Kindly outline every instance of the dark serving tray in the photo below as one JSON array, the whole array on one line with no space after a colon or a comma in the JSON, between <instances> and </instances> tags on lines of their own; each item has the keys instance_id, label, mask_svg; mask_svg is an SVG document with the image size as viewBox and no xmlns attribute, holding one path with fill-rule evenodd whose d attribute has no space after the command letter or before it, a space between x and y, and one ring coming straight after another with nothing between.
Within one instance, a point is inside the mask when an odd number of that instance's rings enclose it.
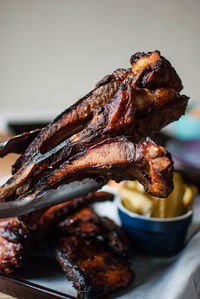
<instances>
[{"instance_id":1,"label":"dark serving tray","mask_svg":"<svg viewBox=\"0 0 200 299\"><path fill-rule=\"evenodd\" d=\"M10 275L0 274L0 292L7 294L19 299L58 299L76 299L77 291L73 287L73 283L67 280L64 272L60 268L57 262L53 258L37 257L32 257L29 262L24 268L24 270L16 274ZM115 292L104 296L104 299L111 299L120 298L129 293L133 289L133 284L125 289L120 291Z\"/></svg>"},{"instance_id":2,"label":"dark serving tray","mask_svg":"<svg viewBox=\"0 0 200 299\"><path fill-rule=\"evenodd\" d=\"M32 299L39 298L50 299L54 298L65 299L72 299L76 298L76 292L72 285L72 283L67 280L64 273L60 269L55 261L51 259L45 259L37 260L33 259L31 263L29 263L24 271L17 274L13 275L0 274L0 291L7 294L17 298L24 299Z\"/></svg>"},{"instance_id":3,"label":"dark serving tray","mask_svg":"<svg viewBox=\"0 0 200 299\"><path fill-rule=\"evenodd\" d=\"M48 299L57 298L69 299L76 298L66 294L64 294L60 292L52 290L43 286L38 285L29 281L24 280L11 276L3 274L1 274L0 277L0 288L2 292L17 298L23 299L27 299L27 298L31 299L40 298Z\"/></svg>"}]
</instances>

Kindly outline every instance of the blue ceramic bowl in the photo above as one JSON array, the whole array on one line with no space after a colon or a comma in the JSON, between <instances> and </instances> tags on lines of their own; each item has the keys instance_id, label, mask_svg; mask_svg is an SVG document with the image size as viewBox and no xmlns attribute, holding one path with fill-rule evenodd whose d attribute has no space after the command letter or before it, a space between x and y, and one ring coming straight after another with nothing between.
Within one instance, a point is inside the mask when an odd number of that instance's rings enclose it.
<instances>
[{"instance_id":1,"label":"blue ceramic bowl","mask_svg":"<svg viewBox=\"0 0 200 299\"><path fill-rule=\"evenodd\" d=\"M117 204L119 216L121 220L123 228L126 230L133 242L133 249L141 253L149 254L155 256L173 255L179 252L183 248L185 241L186 234L188 227L192 220L192 210L181 216L172 218L151 218L139 215L132 212L126 209L121 202L120 198L116 199Z\"/></svg>"}]
</instances>

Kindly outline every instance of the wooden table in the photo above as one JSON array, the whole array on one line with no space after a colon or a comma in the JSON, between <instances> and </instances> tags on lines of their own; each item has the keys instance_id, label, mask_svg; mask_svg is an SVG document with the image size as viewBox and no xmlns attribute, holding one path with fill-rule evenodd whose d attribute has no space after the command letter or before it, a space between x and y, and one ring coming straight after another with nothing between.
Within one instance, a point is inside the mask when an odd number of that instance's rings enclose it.
<instances>
[{"instance_id":1,"label":"wooden table","mask_svg":"<svg viewBox=\"0 0 200 299\"><path fill-rule=\"evenodd\" d=\"M4 178L5 177L10 175L11 173L11 167L14 163L18 157L20 155L14 154L10 154L8 155L2 159L0 159L0 179ZM7 133L3 134L0 134L0 141L6 140L6 139L10 137L11 136Z\"/></svg>"},{"instance_id":2,"label":"wooden table","mask_svg":"<svg viewBox=\"0 0 200 299\"><path fill-rule=\"evenodd\" d=\"M0 292L0 299L14 299L14 297L12 297L3 293Z\"/></svg>"},{"instance_id":3,"label":"wooden table","mask_svg":"<svg viewBox=\"0 0 200 299\"><path fill-rule=\"evenodd\" d=\"M0 299L14 299L14 297L12 297L3 293L0 292Z\"/></svg>"}]
</instances>

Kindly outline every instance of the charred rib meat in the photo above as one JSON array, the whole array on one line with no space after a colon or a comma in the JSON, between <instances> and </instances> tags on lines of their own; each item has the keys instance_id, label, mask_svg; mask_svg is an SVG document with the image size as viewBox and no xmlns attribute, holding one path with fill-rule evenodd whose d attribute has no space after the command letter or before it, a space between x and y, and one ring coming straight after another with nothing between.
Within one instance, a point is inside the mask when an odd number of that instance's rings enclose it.
<instances>
[{"instance_id":1,"label":"charred rib meat","mask_svg":"<svg viewBox=\"0 0 200 299\"><path fill-rule=\"evenodd\" d=\"M116 291L125 287L131 282L133 275L125 259L117 255L111 250L107 248L101 241L95 240L90 241L80 236L74 235L61 237L57 247L57 258L68 279L73 281L73 285L78 291L78 298L96 298L113 291Z\"/></svg>"},{"instance_id":2,"label":"charred rib meat","mask_svg":"<svg viewBox=\"0 0 200 299\"><path fill-rule=\"evenodd\" d=\"M171 158L169 154L163 147L158 147L155 143L148 139L137 145L130 141L124 137L118 138L108 139L98 144L81 151L70 159L63 163L59 166L45 175L38 183L32 180L33 187L32 187L30 192L24 192L20 199L27 195L33 198L47 190L49 188L59 184L67 183L71 180L94 176L102 175L106 177L111 178L117 181L128 179L136 179L144 185L145 190L156 196L166 197L171 191L173 186L171 178L173 171L173 166ZM18 187L23 186L20 179L27 175L28 168L24 168L25 174L21 174L19 179L17 173L14 178L11 178L9 182L0 190L1 200L5 200L4 193L5 189L7 191L7 195L12 195ZM26 189L26 185L24 183L24 190Z\"/></svg>"},{"instance_id":3,"label":"charred rib meat","mask_svg":"<svg viewBox=\"0 0 200 299\"><path fill-rule=\"evenodd\" d=\"M21 268L26 260L28 253L34 250L34 246L38 244L34 242L37 239L43 239L50 232L56 229L56 226L64 219L80 209L95 202L105 201L114 199L112 195L106 192L96 192L81 198L77 198L69 202L62 204L37 212L23 216L20 220L16 217L0 220L0 272L11 273Z\"/></svg>"},{"instance_id":4,"label":"charred rib meat","mask_svg":"<svg viewBox=\"0 0 200 299\"><path fill-rule=\"evenodd\" d=\"M119 247L115 245L122 241L118 237L124 234L121 229L112 222L112 226L115 227L115 231L108 230L104 223L105 218L101 218L90 209L84 209L65 221L61 226L64 233L60 238L57 246L56 255L58 260L68 279L73 281L74 286L78 292L78 298L96 298L113 291L116 291L127 286L132 280L133 274L129 267L127 261L122 256L119 251L116 254L116 248L119 250ZM119 234L115 234L117 230Z\"/></svg>"},{"instance_id":5,"label":"charred rib meat","mask_svg":"<svg viewBox=\"0 0 200 299\"><path fill-rule=\"evenodd\" d=\"M39 237L44 240L44 236L50 231L47 227L46 222L52 227L65 217L66 220L60 223L57 233L60 237L56 251L56 255L59 262L69 279L73 280L75 287L78 291L80 298L96 298L101 295L126 287L132 280L133 274L129 267L128 263L124 258L129 254L129 242L124 232L111 220L105 217L100 217L90 208L86 208L79 210L81 206L97 201L108 200L112 199L111 195L105 192L99 192L82 199L76 199L72 201L49 209L39 215L37 212L34 218L31 214L29 223L26 218L29 227L21 221L16 218L5 219L0 221L0 272L11 273L21 268L26 257L28 247L30 251L34 251L33 245L38 243L32 242L30 247L30 242L36 237L44 224L43 230ZM36 225L32 226L33 220L36 220Z\"/></svg>"},{"instance_id":6,"label":"charred rib meat","mask_svg":"<svg viewBox=\"0 0 200 299\"><path fill-rule=\"evenodd\" d=\"M6 219L0 221L0 271L8 274L13 272L22 267L26 253L30 233L26 226L19 220L15 217Z\"/></svg>"},{"instance_id":7,"label":"charred rib meat","mask_svg":"<svg viewBox=\"0 0 200 299\"><path fill-rule=\"evenodd\" d=\"M64 219L82 208L92 204L92 203L99 202L109 201L113 200L113 195L107 192L101 191L97 191L99 192L90 193L86 196L76 198L72 200L52 207L47 209L37 211L27 215L21 216L20 218L27 227L38 236L42 237L46 235L50 232L54 230L57 225Z\"/></svg>"},{"instance_id":8,"label":"charred rib meat","mask_svg":"<svg viewBox=\"0 0 200 299\"><path fill-rule=\"evenodd\" d=\"M144 137L149 136L156 132L169 123L179 118L184 112L187 104L188 98L178 92L182 89L181 81L171 64L156 51L148 53L137 53L131 57L132 67L126 70L120 69L105 77L99 82L94 90L60 115L49 125L43 129L28 147L14 166L15 175L0 189L0 201L6 201L12 199L22 198L28 194L35 196L51 187L73 179L71 174L84 177L92 174L101 173L107 177L119 179L139 179L147 191L156 196L165 197L172 191L172 167L167 159L166 154L160 155L156 165L156 178L151 176L155 163L152 163L151 152L151 145L147 145L147 141L141 142ZM113 160L110 147L109 155L110 159L101 160L100 167L94 157L105 149L105 144L114 146L116 143L115 138L124 139L124 148L127 142L126 137L132 142L132 154L130 159L125 159L119 150ZM147 148L143 151L144 162L139 154L141 164L138 163L136 157L141 148ZM118 178L114 171L120 164L123 175ZM165 162L163 168L161 161L162 156ZM148 166L143 170L141 166ZM151 159L147 162L147 156ZM90 158L94 163L90 164ZM133 172L129 171L132 166Z\"/></svg>"},{"instance_id":9,"label":"charred rib meat","mask_svg":"<svg viewBox=\"0 0 200 299\"><path fill-rule=\"evenodd\" d=\"M58 227L59 231L66 234L75 235L79 235L85 238L99 239L106 243L113 251L125 257L129 256L130 245L127 237L123 230L118 226L110 219L106 217L101 217L96 213L94 211L91 207L87 207L82 209L68 217L64 221L60 223Z\"/></svg>"},{"instance_id":10,"label":"charred rib meat","mask_svg":"<svg viewBox=\"0 0 200 299\"><path fill-rule=\"evenodd\" d=\"M97 83L96 88L72 106L59 115L55 120L42 130L42 131L30 145L17 163L13 170L18 169L39 149L43 153L51 149L87 125L88 121L92 119L94 111L108 103L110 99L114 96L121 84L124 86L130 85L134 88L138 87L152 89L154 90L158 88L171 88L178 92L182 89L182 84L180 79L176 72L169 62L165 58L160 55L159 51L144 53L137 53L131 57L131 63L132 67L128 69L119 69L115 71L110 75L106 76L100 81ZM181 114L176 116L179 118ZM140 136L141 139L144 136Z\"/></svg>"}]
</instances>

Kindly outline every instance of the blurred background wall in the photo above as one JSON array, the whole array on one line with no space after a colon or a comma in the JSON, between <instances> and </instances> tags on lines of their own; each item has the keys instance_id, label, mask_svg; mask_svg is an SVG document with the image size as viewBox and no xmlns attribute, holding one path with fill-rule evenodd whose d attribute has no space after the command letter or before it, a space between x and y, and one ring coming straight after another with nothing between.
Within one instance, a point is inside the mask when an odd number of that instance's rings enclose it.
<instances>
[{"instance_id":1,"label":"blurred background wall","mask_svg":"<svg viewBox=\"0 0 200 299\"><path fill-rule=\"evenodd\" d=\"M130 56L137 51L148 51L159 49L164 56L169 59L181 76L184 86L184 93L190 96L192 102L200 101L199 83L200 57L200 0L170 0L166 1L158 0L126 0L122 1L112 0L27 0L0 0L0 116L6 114L15 114L25 117L31 115L52 117L73 103L92 89L97 81L119 67L129 67Z\"/></svg>"}]
</instances>

